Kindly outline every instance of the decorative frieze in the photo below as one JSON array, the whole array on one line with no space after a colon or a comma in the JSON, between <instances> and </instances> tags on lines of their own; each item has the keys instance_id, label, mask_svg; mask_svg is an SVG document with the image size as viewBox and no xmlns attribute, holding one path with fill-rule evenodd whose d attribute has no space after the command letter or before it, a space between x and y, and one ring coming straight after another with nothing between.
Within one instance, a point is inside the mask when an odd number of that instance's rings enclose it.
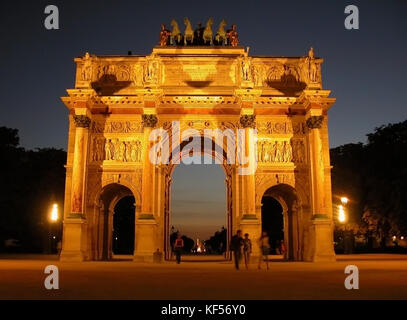
<instances>
[{"instance_id":1,"label":"decorative frieze","mask_svg":"<svg viewBox=\"0 0 407 320\"><path fill-rule=\"evenodd\" d=\"M111 121L107 122L99 121L93 121L91 125L91 132L94 133L141 133L142 131L142 124L141 122L129 121Z\"/></svg>"},{"instance_id":2,"label":"decorative frieze","mask_svg":"<svg viewBox=\"0 0 407 320\"><path fill-rule=\"evenodd\" d=\"M268 140L261 140L257 142L257 161L261 163L288 163L292 162L297 163L305 163L306 159L305 154L305 148L303 140L294 140L290 141Z\"/></svg>"},{"instance_id":3,"label":"decorative frieze","mask_svg":"<svg viewBox=\"0 0 407 320\"><path fill-rule=\"evenodd\" d=\"M98 137L94 137L92 141L92 148L91 159L93 162L97 162L106 160L108 161L131 162L141 162L142 150L142 144L140 140L125 140L125 141L118 139L107 139Z\"/></svg>"},{"instance_id":4,"label":"decorative frieze","mask_svg":"<svg viewBox=\"0 0 407 320\"><path fill-rule=\"evenodd\" d=\"M302 122L292 122L288 121L284 122L280 121L264 121L260 122L257 122L257 129L259 134L304 134L305 132L305 124Z\"/></svg>"}]
</instances>

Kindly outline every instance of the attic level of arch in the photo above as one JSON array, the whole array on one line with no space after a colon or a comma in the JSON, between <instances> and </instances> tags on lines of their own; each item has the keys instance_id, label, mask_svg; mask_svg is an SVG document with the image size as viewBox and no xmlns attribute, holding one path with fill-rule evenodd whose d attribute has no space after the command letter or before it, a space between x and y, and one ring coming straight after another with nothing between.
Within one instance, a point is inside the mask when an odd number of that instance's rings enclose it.
<instances>
[{"instance_id":1,"label":"attic level of arch","mask_svg":"<svg viewBox=\"0 0 407 320\"><path fill-rule=\"evenodd\" d=\"M245 49L240 47L228 48L213 48L207 47L187 48L155 47L150 55L142 56L97 56L87 53L82 57L74 58L77 66L75 89L93 89L98 96L127 96L153 93L157 90L161 90L161 96L181 96L185 95L202 96L233 96L236 90L243 89L246 95L274 97L299 97L307 90L322 90L321 67L323 59L315 57L312 47L307 56L299 57L261 57L249 55L249 48Z\"/></svg>"}]
</instances>

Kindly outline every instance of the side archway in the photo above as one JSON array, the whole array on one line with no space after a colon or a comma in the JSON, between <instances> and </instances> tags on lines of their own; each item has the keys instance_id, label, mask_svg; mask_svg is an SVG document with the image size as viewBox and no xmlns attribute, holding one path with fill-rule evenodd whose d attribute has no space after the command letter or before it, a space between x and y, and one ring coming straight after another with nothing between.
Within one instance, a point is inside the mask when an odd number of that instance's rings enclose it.
<instances>
[{"instance_id":1,"label":"side archway","mask_svg":"<svg viewBox=\"0 0 407 320\"><path fill-rule=\"evenodd\" d=\"M294 261L302 261L302 239L300 230L299 215L300 217L299 207L300 209L299 200L296 190L288 184L278 184L268 188L263 194L262 199L262 228L263 226L263 216L274 214L271 212L267 212L267 206L263 205L271 198L276 200L281 207L280 208L282 215L282 229L285 248L284 259ZM275 218L273 223L279 223Z\"/></svg>"},{"instance_id":2,"label":"side archway","mask_svg":"<svg viewBox=\"0 0 407 320\"><path fill-rule=\"evenodd\" d=\"M134 200L135 196L129 187L123 185L118 183L112 183L103 187L99 194L97 201L98 205L96 206L95 223L95 232L94 236L95 242L94 260L111 260L113 257L113 222L116 207L121 200L127 197ZM134 216L126 220L135 221L135 210L129 214ZM132 246L134 247L134 241L135 237L133 237L133 242ZM135 230L135 224L131 227Z\"/></svg>"}]
</instances>

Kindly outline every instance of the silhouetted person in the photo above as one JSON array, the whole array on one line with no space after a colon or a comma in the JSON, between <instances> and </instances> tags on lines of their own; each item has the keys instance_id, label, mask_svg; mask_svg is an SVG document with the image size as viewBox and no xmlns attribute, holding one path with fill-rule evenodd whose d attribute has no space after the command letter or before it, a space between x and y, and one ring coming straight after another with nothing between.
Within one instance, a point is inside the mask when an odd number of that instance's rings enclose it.
<instances>
[{"instance_id":1,"label":"silhouetted person","mask_svg":"<svg viewBox=\"0 0 407 320\"><path fill-rule=\"evenodd\" d=\"M353 252L354 241L354 237L353 230L348 226L346 226L344 234L344 253L347 254L352 254Z\"/></svg>"},{"instance_id":2,"label":"silhouetted person","mask_svg":"<svg viewBox=\"0 0 407 320\"><path fill-rule=\"evenodd\" d=\"M60 256L62 249L62 240L59 240L57 243L57 250L58 256Z\"/></svg>"},{"instance_id":3,"label":"silhouetted person","mask_svg":"<svg viewBox=\"0 0 407 320\"><path fill-rule=\"evenodd\" d=\"M280 247L280 254L283 255L285 254L286 250L284 242L284 240L281 240Z\"/></svg>"},{"instance_id":4,"label":"silhouetted person","mask_svg":"<svg viewBox=\"0 0 407 320\"><path fill-rule=\"evenodd\" d=\"M179 234L176 239L174 245L174 251L176 255L176 260L177 264L180 264L181 260L181 256L182 250L184 246L184 241L181 236L180 234Z\"/></svg>"},{"instance_id":5,"label":"silhouetted person","mask_svg":"<svg viewBox=\"0 0 407 320\"><path fill-rule=\"evenodd\" d=\"M239 264L241 259L243 242L242 233L242 231L241 230L237 230L237 233L231 238L230 249L233 251L234 255L235 268L238 270L239 268Z\"/></svg>"},{"instance_id":6,"label":"silhouetted person","mask_svg":"<svg viewBox=\"0 0 407 320\"><path fill-rule=\"evenodd\" d=\"M243 241L243 252L246 269L248 269L248 266L250 262L250 255L252 251L252 243L250 239L249 238L249 234L247 233L245 233Z\"/></svg>"},{"instance_id":7,"label":"silhouetted person","mask_svg":"<svg viewBox=\"0 0 407 320\"><path fill-rule=\"evenodd\" d=\"M268 255L270 251L269 237L267 233L268 232L263 231L261 236L258 241L259 242L260 252L261 252L259 260L258 269L261 269L261 265L263 260L267 261L266 262L267 271L269 269L268 262Z\"/></svg>"}]
</instances>

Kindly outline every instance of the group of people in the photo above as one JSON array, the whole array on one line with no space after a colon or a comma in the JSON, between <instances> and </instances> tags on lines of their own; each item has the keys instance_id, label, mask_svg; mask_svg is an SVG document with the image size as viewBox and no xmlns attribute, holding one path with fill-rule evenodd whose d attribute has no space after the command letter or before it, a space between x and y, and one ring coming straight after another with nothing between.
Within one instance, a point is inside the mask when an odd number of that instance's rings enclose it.
<instances>
[{"instance_id":1,"label":"group of people","mask_svg":"<svg viewBox=\"0 0 407 320\"><path fill-rule=\"evenodd\" d=\"M235 267L239 271L239 266L243 256L246 269L248 270L250 261L250 256L252 252L252 243L248 233L245 233L243 239L241 230L237 230L237 234L232 237L230 244L230 250L233 252ZM260 238L258 239L258 243L260 250L260 254L258 264L258 269L261 269L264 261L266 264L266 269L269 270L268 260L268 256L270 253L270 244L269 237L267 232L263 231ZM285 249L284 244L282 241L280 248L280 253L284 255Z\"/></svg>"},{"instance_id":2,"label":"group of people","mask_svg":"<svg viewBox=\"0 0 407 320\"><path fill-rule=\"evenodd\" d=\"M236 270L239 270L239 266L243 256L246 269L248 269L250 261L250 256L252 252L252 242L250 238L248 233L245 233L243 239L241 230L237 230L237 233L231 238L230 245L230 250L233 251L233 256ZM258 263L258 269L261 269L264 261L266 264L266 269L269 270L268 257L270 253L270 241L267 232L263 231L260 238L258 239L258 243L260 250L260 255ZM184 245L184 241L179 233L173 245L173 250L176 256L176 263L180 265L181 259L181 255ZM284 254L285 250L284 242L281 242L281 245L279 249L279 254Z\"/></svg>"}]
</instances>

